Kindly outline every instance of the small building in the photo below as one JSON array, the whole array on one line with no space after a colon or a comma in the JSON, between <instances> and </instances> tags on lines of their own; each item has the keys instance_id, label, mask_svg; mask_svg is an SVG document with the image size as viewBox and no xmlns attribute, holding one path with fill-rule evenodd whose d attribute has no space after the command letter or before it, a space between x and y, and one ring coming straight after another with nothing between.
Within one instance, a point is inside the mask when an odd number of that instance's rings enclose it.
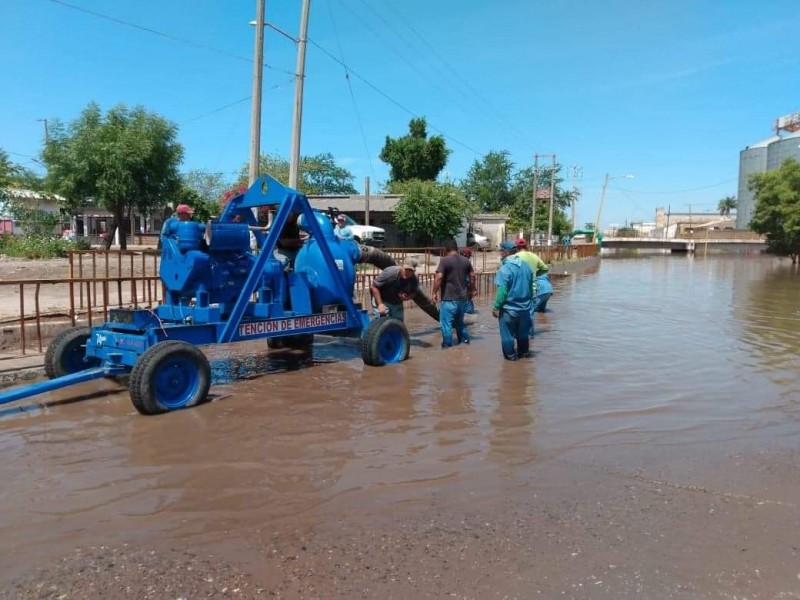
<instances>
[{"instance_id":1,"label":"small building","mask_svg":"<svg viewBox=\"0 0 800 600\"><path fill-rule=\"evenodd\" d=\"M351 217L358 223L383 228L386 233L386 247L421 247L424 243L401 230L394 222L394 213L403 195L395 194L366 195L307 196L313 208L326 211L331 208L335 208ZM505 239L507 215L501 214L475 214L471 222L473 231L489 238L490 248ZM367 208L367 198L370 204Z\"/></svg>"},{"instance_id":2,"label":"small building","mask_svg":"<svg viewBox=\"0 0 800 600\"><path fill-rule=\"evenodd\" d=\"M19 215L13 215L10 204L19 204L28 209L38 210L51 215L61 215L61 208L65 199L57 194L48 193L25 189L15 188L5 188L4 190L7 200L0 208L0 233L12 233L16 235L23 235L26 231L24 224L19 221ZM60 235L65 227L66 222L55 225L53 229L53 234Z\"/></svg>"}]
</instances>

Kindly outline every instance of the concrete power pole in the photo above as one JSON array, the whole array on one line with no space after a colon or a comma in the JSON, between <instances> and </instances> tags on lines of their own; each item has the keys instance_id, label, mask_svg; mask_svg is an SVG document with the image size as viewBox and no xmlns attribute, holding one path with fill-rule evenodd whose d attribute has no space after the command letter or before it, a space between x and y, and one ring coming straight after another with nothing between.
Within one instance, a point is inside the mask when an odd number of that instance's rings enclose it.
<instances>
[{"instance_id":1,"label":"concrete power pole","mask_svg":"<svg viewBox=\"0 0 800 600\"><path fill-rule=\"evenodd\" d=\"M290 187L297 189L299 172L301 131L302 125L303 93L308 22L310 7L310 0L303 0L301 14L300 33L298 41L296 85L294 108L289 183Z\"/></svg>"},{"instance_id":2,"label":"concrete power pole","mask_svg":"<svg viewBox=\"0 0 800 600\"><path fill-rule=\"evenodd\" d=\"M531 215L531 223L530 242L532 248L535 243L535 220L537 199L538 177L538 160L539 154L534 155L535 160L533 178L532 210Z\"/></svg>"},{"instance_id":3,"label":"concrete power pole","mask_svg":"<svg viewBox=\"0 0 800 600\"><path fill-rule=\"evenodd\" d=\"M261 116L262 92L263 64L264 26L265 0L256 0L256 21L255 26L256 30L254 56L253 87L252 100L250 153L249 172L249 181L251 185L259 177L260 154Z\"/></svg>"},{"instance_id":4,"label":"concrete power pole","mask_svg":"<svg viewBox=\"0 0 800 600\"><path fill-rule=\"evenodd\" d=\"M554 197L555 185L556 163L556 155L552 154L552 168L550 176L549 210L548 223L548 232L547 245L550 246L552 242L552 236L554 212Z\"/></svg>"},{"instance_id":5,"label":"concrete power pole","mask_svg":"<svg viewBox=\"0 0 800 600\"><path fill-rule=\"evenodd\" d=\"M578 199L580 194L580 189L577 187L573 187L573 196L571 204L572 212L572 229L573 231L577 228L576 217L577 219L576 207Z\"/></svg>"},{"instance_id":6,"label":"concrete power pole","mask_svg":"<svg viewBox=\"0 0 800 600\"><path fill-rule=\"evenodd\" d=\"M370 177L366 175L364 184L365 192L365 225L368 226L370 225Z\"/></svg>"}]
</instances>

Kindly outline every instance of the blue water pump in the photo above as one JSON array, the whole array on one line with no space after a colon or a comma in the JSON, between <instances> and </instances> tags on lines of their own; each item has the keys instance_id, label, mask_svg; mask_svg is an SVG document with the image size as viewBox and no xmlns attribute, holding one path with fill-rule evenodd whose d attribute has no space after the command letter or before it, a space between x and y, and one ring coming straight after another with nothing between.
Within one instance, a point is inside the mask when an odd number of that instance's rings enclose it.
<instances>
[{"instance_id":1,"label":"blue water pump","mask_svg":"<svg viewBox=\"0 0 800 600\"><path fill-rule=\"evenodd\" d=\"M271 347L312 344L314 334L360 336L363 362L376 366L404 361L409 355L409 334L402 321L386 318L370 319L366 310L353 302L356 263L361 259L361 250L353 241L337 239L326 215L312 209L305 196L264 175L243 193L231 199L218 219L204 224L170 218L163 228L160 274L165 290L165 300L153 309L111 309L109 322L94 328L76 327L60 333L48 347L44 365L50 380L0 393L0 405L99 377L128 375L131 400L141 414L155 414L195 405L206 400L211 382L209 361L198 346L266 338ZM307 235L293 262L275 251L283 229L296 224ZM259 227L252 209L265 206L278 210L268 231Z\"/></svg>"}]
</instances>

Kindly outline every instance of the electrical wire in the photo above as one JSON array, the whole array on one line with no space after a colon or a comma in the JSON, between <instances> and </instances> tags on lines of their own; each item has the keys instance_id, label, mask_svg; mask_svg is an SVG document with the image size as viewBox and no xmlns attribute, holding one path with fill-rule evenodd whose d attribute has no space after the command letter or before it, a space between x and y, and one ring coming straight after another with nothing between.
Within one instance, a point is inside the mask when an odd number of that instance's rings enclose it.
<instances>
[{"instance_id":1,"label":"electrical wire","mask_svg":"<svg viewBox=\"0 0 800 600\"><path fill-rule=\"evenodd\" d=\"M241 61L252 63L253 58L223 50L210 45L182 38L145 26L72 4L63 0L46 0L52 3L80 12L121 25L135 29L179 43L218 54ZM294 72L289 71L277 68L265 62L262 66L272 70L294 76Z\"/></svg>"},{"instance_id":2,"label":"electrical wire","mask_svg":"<svg viewBox=\"0 0 800 600\"><path fill-rule=\"evenodd\" d=\"M738 178L732 178L714 184L693 188L689 188L680 190L668 191L643 191L626 188L614 187L619 190L623 190L639 194L676 194L710 189L736 181L738 181Z\"/></svg>"},{"instance_id":3,"label":"electrical wire","mask_svg":"<svg viewBox=\"0 0 800 600\"><path fill-rule=\"evenodd\" d=\"M510 121L504 117L497 108L493 105L437 51L418 30L409 23L398 9L390 2L384 3L393 11L396 18L416 36L434 57L440 61L452 74L452 78L448 78L435 64L429 63L435 70L457 88L463 95L473 99L478 99L485 109L476 106L483 118L487 111L493 115L502 126L515 134L526 143L530 141L530 136L527 136ZM379 16L384 23L396 32L391 23ZM377 15L377 10L363 0L358 0L373 10ZM406 40L401 34L397 33L409 46L413 48L412 44ZM464 88L459 87L463 82Z\"/></svg>"},{"instance_id":4,"label":"electrical wire","mask_svg":"<svg viewBox=\"0 0 800 600\"><path fill-rule=\"evenodd\" d=\"M354 76L378 94L399 108L417 119L419 115L390 96L368 80L362 76L314 40L308 37L308 43L312 45L335 62L348 70L349 73ZM454 138L428 122L429 127L452 142L472 152L478 156L482 156L481 153L468 145Z\"/></svg>"},{"instance_id":5,"label":"electrical wire","mask_svg":"<svg viewBox=\"0 0 800 600\"><path fill-rule=\"evenodd\" d=\"M182 126L202 119L213 115L252 99L252 95L250 95L240 99L229 103L207 112L183 121ZM265 91L279 89L293 82L294 78L286 82L264 88Z\"/></svg>"},{"instance_id":6,"label":"electrical wire","mask_svg":"<svg viewBox=\"0 0 800 600\"><path fill-rule=\"evenodd\" d=\"M342 1L342 6L349 11L354 17L360 21L364 28L370 30L381 43L383 47L387 48L393 52L416 74L422 77L432 88L436 88L442 95L446 96L451 103L459 108L465 115L469 115L472 111L463 105L459 99L452 95L451 90L442 85L442 76L438 79L430 77L408 58L388 40L361 15L364 11L359 12L351 8ZM392 26L371 4L364 2L364 0L358 0L369 10L373 12L384 24L391 31L414 50L414 48L403 35Z\"/></svg>"},{"instance_id":7,"label":"electrical wire","mask_svg":"<svg viewBox=\"0 0 800 600\"><path fill-rule=\"evenodd\" d=\"M354 110L361 134L362 140L369 164L372 179L376 180L372 157L368 144L363 124L358 107L347 67L345 67L344 72ZM336 26L331 1L329 0L327 4L334 33L342 62L344 62L344 55L340 37Z\"/></svg>"}]
</instances>

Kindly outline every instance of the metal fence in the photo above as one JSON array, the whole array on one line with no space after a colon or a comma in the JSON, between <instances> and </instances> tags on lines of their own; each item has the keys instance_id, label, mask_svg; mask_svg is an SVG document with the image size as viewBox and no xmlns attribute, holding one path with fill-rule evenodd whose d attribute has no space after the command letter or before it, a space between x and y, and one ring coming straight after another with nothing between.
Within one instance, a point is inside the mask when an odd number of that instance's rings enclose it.
<instances>
[{"instance_id":1,"label":"metal fence","mask_svg":"<svg viewBox=\"0 0 800 600\"><path fill-rule=\"evenodd\" d=\"M47 341L69 326L80 324L91 326L107 321L110 308L127 307L153 308L164 299L164 289L159 274L160 254L153 250L124 251L86 250L69 252L66 278L0 280L0 296L8 298L18 295L18 313L1 321L2 333L0 340L0 352L25 355L31 352L42 353ZM409 256L419 261L418 274L422 287L430 294L435 274L435 259L442 253L440 248L390 249L387 251L399 265ZM370 304L369 286L380 270L373 270L356 274L354 299L367 308ZM478 272L479 293L485 293L492 288L493 272ZM486 265L486 256L473 257L473 263L476 259Z\"/></svg>"}]
</instances>

